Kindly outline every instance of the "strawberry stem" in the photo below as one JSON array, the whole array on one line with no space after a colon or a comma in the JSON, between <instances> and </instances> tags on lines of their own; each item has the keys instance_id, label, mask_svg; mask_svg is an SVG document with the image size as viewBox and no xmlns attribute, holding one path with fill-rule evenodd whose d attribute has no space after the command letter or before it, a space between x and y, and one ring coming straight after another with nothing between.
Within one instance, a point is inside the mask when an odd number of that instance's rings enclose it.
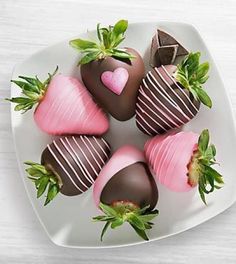
<instances>
[{"instance_id":1,"label":"strawberry stem","mask_svg":"<svg viewBox=\"0 0 236 264\"><path fill-rule=\"evenodd\" d=\"M38 103L43 99L45 94L47 90L47 88L53 76L57 73L58 69L58 65L55 70L52 74L48 73L49 77L43 82L39 80L39 79L36 75L34 79L33 77L19 76L19 80L12 80L10 81L14 83L18 86L19 86L22 91L23 96L21 97L6 98L6 100L16 104L15 108L13 109L16 111L22 111L22 113L24 113L31 109L34 105Z\"/></svg>"},{"instance_id":2,"label":"strawberry stem","mask_svg":"<svg viewBox=\"0 0 236 264\"><path fill-rule=\"evenodd\" d=\"M60 182L57 176L54 174L44 166L34 162L28 161L23 164L30 166L25 171L29 174L28 178L34 183L37 190L37 198L39 198L46 192L47 192L46 199L44 205L45 206L55 198L59 191L61 186L60 187Z\"/></svg>"},{"instance_id":3,"label":"strawberry stem","mask_svg":"<svg viewBox=\"0 0 236 264\"><path fill-rule=\"evenodd\" d=\"M209 145L209 132L206 128L201 134L198 141L198 147L196 151L194 151L193 155L189 164L188 165L189 172L188 175L188 183L193 187L198 186L199 193L202 200L206 205L205 193L206 195L212 192L216 189L220 189L224 182L221 174L219 174L216 170L211 167L212 165L216 164L215 155L216 157L216 147L212 144Z\"/></svg>"},{"instance_id":4,"label":"strawberry stem","mask_svg":"<svg viewBox=\"0 0 236 264\"><path fill-rule=\"evenodd\" d=\"M100 209L104 212L104 215L93 217L93 220L98 221L106 222L102 230L100 239L103 240L103 237L108 228L110 227L114 229L120 226L126 222L128 222L140 237L145 240L149 240L146 234L146 230L151 229L153 224L151 221L159 214L158 210L148 211L149 206L144 207L141 209L133 203L129 201L117 201L111 204L113 205L108 205L101 203L99 205Z\"/></svg>"}]
</instances>

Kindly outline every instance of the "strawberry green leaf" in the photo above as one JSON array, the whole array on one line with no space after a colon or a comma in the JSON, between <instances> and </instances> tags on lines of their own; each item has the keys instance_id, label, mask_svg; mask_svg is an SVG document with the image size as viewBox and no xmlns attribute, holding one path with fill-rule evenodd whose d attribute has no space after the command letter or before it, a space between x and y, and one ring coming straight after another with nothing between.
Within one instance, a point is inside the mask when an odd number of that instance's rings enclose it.
<instances>
[{"instance_id":1,"label":"strawberry green leaf","mask_svg":"<svg viewBox=\"0 0 236 264\"><path fill-rule=\"evenodd\" d=\"M153 224L150 221L155 218L158 214L158 210L151 211L147 211L149 205L143 208L139 208L132 203L128 202L119 201L111 205L106 205L100 202L100 208L104 213L106 215L102 215L94 217L93 218L94 221L100 221L102 222L107 221L102 231L101 237L101 241L104 234L109 226L113 229L118 227L127 222L132 226L139 236L146 240L148 240L145 230L151 229Z\"/></svg>"},{"instance_id":2,"label":"strawberry green leaf","mask_svg":"<svg viewBox=\"0 0 236 264\"><path fill-rule=\"evenodd\" d=\"M211 99L206 92L206 91L201 88L196 87L195 90L197 94L199 99L202 103L210 108L212 107L212 103Z\"/></svg>"},{"instance_id":3,"label":"strawberry green leaf","mask_svg":"<svg viewBox=\"0 0 236 264\"><path fill-rule=\"evenodd\" d=\"M200 79L205 77L207 74L209 70L209 66L210 67L208 62L204 62L206 63L203 63L199 65L196 73L197 77L198 78Z\"/></svg>"},{"instance_id":4,"label":"strawberry green leaf","mask_svg":"<svg viewBox=\"0 0 236 264\"><path fill-rule=\"evenodd\" d=\"M144 222L149 222L153 220L159 213L158 210L153 211L151 214L147 214L141 215L138 217Z\"/></svg>"},{"instance_id":5,"label":"strawberry green leaf","mask_svg":"<svg viewBox=\"0 0 236 264\"><path fill-rule=\"evenodd\" d=\"M114 229L122 225L124 222L122 218L118 218L111 223L111 228Z\"/></svg>"},{"instance_id":6,"label":"strawberry green leaf","mask_svg":"<svg viewBox=\"0 0 236 264\"><path fill-rule=\"evenodd\" d=\"M93 216L93 220L96 221L111 221L115 219L115 217L113 216L102 215L94 217Z\"/></svg>"},{"instance_id":7,"label":"strawberry green leaf","mask_svg":"<svg viewBox=\"0 0 236 264\"><path fill-rule=\"evenodd\" d=\"M206 174L211 176L217 183L223 184L224 182L221 174L216 171L216 170L209 166L205 166L205 172Z\"/></svg>"},{"instance_id":8,"label":"strawberry green leaf","mask_svg":"<svg viewBox=\"0 0 236 264\"><path fill-rule=\"evenodd\" d=\"M100 240L103 241L104 234L105 234L107 230L111 223L110 221L107 221L103 228L101 233Z\"/></svg>"},{"instance_id":9,"label":"strawberry green leaf","mask_svg":"<svg viewBox=\"0 0 236 264\"><path fill-rule=\"evenodd\" d=\"M101 52L99 50L98 52L94 52L88 53L84 56L83 56L79 62L80 65L86 64L97 59L97 58Z\"/></svg>"},{"instance_id":10,"label":"strawberry green leaf","mask_svg":"<svg viewBox=\"0 0 236 264\"><path fill-rule=\"evenodd\" d=\"M29 176L28 177L34 184L37 190L37 198L41 197L47 190L47 194L46 199L44 205L46 205L55 198L58 193L60 190L59 182L57 177L50 171L46 169L43 165L33 162L29 161L25 161L25 165L29 166L29 167L25 169Z\"/></svg>"},{"instance_id":11,"label":"strawberry green leaf","mask_svg":"<svg viewBox=\"0 0 236 264\"><path fill-rule=\"evenodd\" d=\"M11 80L11 82L17 85L22 91L22 95L26 97L20 96L21 97L6 98L6 100L16 104L15 108L13 109L16 111L22 111L22 113L24 113L29 110L33 108L33 106L41 101L45 94L47 89L47 87L50 82L52 78L56 73L58 69L58 65L53 73L54 74L49 74L49 77L43 82L40 81L37 76L35 78L31 77L18 76L21 80Z\"/></svg>"},{"instance_id":12,"label":"strawberry green leaf","mask_svg":"<svg viewBox=\"0 0 236 264\"><path fill-rule=\"evenodd\" d=\"M37 191L37 198L41 197L41 196L45 191L49 181L49 178L47 177L43 177L40 179L40 183Z\"/></svg>"},{"instance_id":13,"label":"strawberry green leaf","mask_svg":"<svg viewBox=\"0 0 236 264\"><path fill-rule=\"evenodd\" d=\"M96 31L97 29L97 35L100 42L102 41L102 37L100 27L100 23L98 23L97 26Z\"/></svg>"},{"instance_id":14,"label":"strawberry green leaf","mask_svg":"<svg viewBox=\"0 0 236 264\"><path fill-rule=\"evenodd\" d=\"M130 59L135 58L133 55L125 51L126 50L113 49L112 52L112 56L117 58L126 59Z\"/></svg>"},{"instance_id":15,"label":"strawberry green leaf","mask_svg":"<svg viewBox=\"0 0 236 264\"><path fill-rule=\"evenodd\" d=\"M209 71L209 63L207 62L200 64L200 52L195 52L197 53L189 53L189 55L177 66L177 70L174 75L176 79L183 87L187 89L193 94L194 98L198 100L210 108L212 107L212 102L210 98L206 92L204 90L202 86L207 80L210 77L207 75Z\"/></svg>"},{"instance_id":16,"label":"strawberry green leaf","mask_svg":"<svg viewBox=\"0 0 236 264\"><path fill-rule=\"evenodd\" d=\"M209 133L208 129L206 129L202 131L199 137L198 142L198 147L201 153L203 153L207 150L209 142Z\"/></svg>"},{"instance_id":17,"label":"strawberry green leaf","mask_svg":"<svg viewBox=\"0 0 236 264\"><path fill-rule=\"evenodd\" d=\"M133 225L137 227L137 228L141 230L145 230L145 226L142 220L136 215L134 214L129 217L129 222Z\"/></svg>"},{"instance_id":18,"label":"strawberry green leaf","mask_svg":"<svg viewBox=\"0 0 236 264\"><path fill-rule=\"evenodd\" d=\"M214 160L215 160L216 150L215 146L212 144L206 149L206 150L204 154L205 159L208 160L208 161L213 159Z\"/></svg>"},{"instance_id":19,"label":"strawberry green leaf","mask_svg":"<svg viewBox=\"0 0 236 264\"><path fill-rule=\"evenodd\" d=\"M200 196L204 204L207 205L204 192L203 191L200 185L199 186L198 188Z\"/></svg>"},{"instance_id":20,"label":"strawberry green leaf","mask_svg":"<svg viewBox=\"0 0 236 264\"><path fill-rule=\"evenodd\" d=\"M120 34L124 34L128 27L128 21L126 20L121 20L119 21L114 25L113 32L116 37L120 35Z\"/></svg>"},{"instance_id":21,"label":"strawberry green leaf","mask_svg":"<svg viewBox=\"0 0 236 264\"><path fill-rule=\"evenodd\" d=\"M84 50L93 48L97 48L98 47L96 43L91 41L80 39L76 39L72 40L68 43L74 48L80 50Z\"/></svg>"},{"instance_id":22,"label":"strawberry green leaf","mask_svg":"<svg viewBox=\"0 0 236 264\"><path fill-rule=\"evenodd\" d=\"M147 236L145 231L143 230L141 230L134 225L132 223L131 225L137 234L144 240L148 241L149 239Z\"/></svg>"},{"instance_id":23,"label":"strawberry green leaf","mask_svg":"<svg viewBox=\"0 0 236 264\"><path fill-rule=\"evenodd\" d=\"M117 216L117 213L115 209L108 205L101 203L100 202L99 206L104 213L110 216Z\"/></svg>"},{"instance_id":24,"label":"strawberry green leaf","mask_svg":"<svg viewBox=\"0 0 236 264\"><path fill-rule=\"evenodd\" d=\"M121 59L132 59L135 57L128 52L121 50L117 48L120 44L125 38L124 34L127 29L128 25L128 20L120 20L113 26L104 27L100 27L100 24L97 24L97 32L98 44L93 41L78 39L71 40L69 43L73 48L77 49L80 53L85 54L82 58L79 63L80 65L89 63L97 59L103 59L107 57L113 56L114 58Z\"/></svg>"},{"instance_id":25,"label":"strawberry green leaf","mask_svg":"<svg viewBox=\"0 0 236 264\"><path fill-rule=\"evenodd\" d=\"M44 204L45 207L49 202L53 200L59 192L59 188L57 184L50 184L49 187L45 203Z\"/></svg>"},{"instance_id":26,"label":"strawberry green leaf","mask_svg":"<svg viewBox=\"0 0 236 264\"><path fill-rule=\"evenodd\" d=\"M212 192L216 189L223 187L221 185L224 183L222 175L218 173L215 169L210 166L217 164L215 160L216 150L215 146L212 144L209 145L210 138L208 129L204 129L200 135L198 141L198 149L194 153L188 166L189 170L188 174L189 180L190 185L193 186L193 183L198 184L199 193L202 200L206 205L205 193L206 195Z\"/></svg>"}]
</instances>

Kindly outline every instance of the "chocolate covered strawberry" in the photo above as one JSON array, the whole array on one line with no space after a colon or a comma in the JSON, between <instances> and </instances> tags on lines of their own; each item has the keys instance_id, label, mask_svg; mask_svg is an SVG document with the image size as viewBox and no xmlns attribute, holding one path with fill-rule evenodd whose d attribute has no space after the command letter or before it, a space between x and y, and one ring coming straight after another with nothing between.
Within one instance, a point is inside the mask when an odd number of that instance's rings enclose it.
<instances>
[{"instance_id":1,"label":"chocolate covered strawberry","mask_svg":"<svg viewBox=\"0 0 236 264\"><path fill-rule=\"evenodd\" d=\"M62 137L55 140L45 148L41 156L41 164L29 161L24 163L29 166L25 171L30 175L27 177L33 181L37 190L37 198L41 197L45 192L47 193L45 203L46 206L60 191L63 195L72 196L81 194L88 190L94 182L103 167L108 159L110 154L110 147L106 141L102 138L82 136L69 136L67 137Z\"/></svg>"},{"instance_id":2,"label":"chocolate covered strawberry","mask_svg":"<svg viewBox=\"0 0 236 264\"><path fill-rule=\"evenodd\" d=\"M158 192L156 184L145 162L144 154L139 150L131 146L126 145L115 152L109 161L104 167L95 182L93 192L95 204L103 211L104 215L98 216L93 218L94 220L106 222L101 235L101 241L105 232L109 226L113 229L127 222L129 223L141 238L148 240L148 238L145 231L151 228L153 223L149 222L156 217L159 211L153 209L155 208L158 198Z\"/></svg>"},{"instance_id":3,"label":"chocolate covered strawberry","mask_svg":"<svg viewBox=\"0 0 236 264\"><path fill-rule=\"evenodd\" d=\"M125 38L124 34L128 26L128 22L125 20L119 20L114 26L110 26L106 28L97 25L97 42L79 39L70 40L70 45L79 51L82 55L81 61L79 61L82 79L85 85L101 106L102 106L115 118L122 121L130 119L135 113L135 105L140 84L141 81L144 76L144 64L142 59L138 52L131 48L120 48L120 44Z\"/></svg>"},{"instance_id":4,"label":"chocolate covered strawberry","mask_svg":"<svg viewBox=\"0 0 236 264\"><path fill-rule=\"evenodd\" d=\"M195 117L199 110L200 103L202 103L210 108L212 107L212 101L202 86L208 80L209 63L207 62L200 64L200 52L190 53L177 67L174 65L167 65L156 68L156 67L149 71L143 80L140 87L136 107L136 124L140 130L149 135L155 135L164 133L170 129L177 128L185 124Z\"/></svg>"},{"instance_id":5,"label":"chocolate covered strawberry","mask_svg":"<svg viewBox=\"0 0 236 264\"><path fill-rule=\"evenodd\" d=\"M215 157L216 153L216 149L214 145L209 143L209 134L208 130L203 130L200 136L192 132L181 132L174 134L159 136L157 136L148 141L145 146L145 154L148 162L157 180L171 190L178 192L185 192L191 190L197 186L202 200L206 205L205 195L210 193L217 189L221 188L223 181L222 175L217 172L212 166L212 165L216 164Z\"/></svg>"},{"instance_id":6,"label":"chocolate covered strawberry","mask_svg":"<svg viewBox=\"0 0 236 264\"><path fill-rule=\"evenodd\" d=\"M22 96L9 99L8 100L14 103L16 103L15 110L25 112L36 106L34 113L34 119L39 128L45 132L53 135L74 134L80 134L101 135L107 131L109 124L106 116L100 108L95 104L87 90L81 82L74 78L69 76L65 76L61 74L56 75L57 68L54 73L49 75L48 79L44 81L40 81L37 76L35 78L22 76L18 76L20 80L13 80L11 81L21 88L22 92Z\"/></svg>"}]
</instances>

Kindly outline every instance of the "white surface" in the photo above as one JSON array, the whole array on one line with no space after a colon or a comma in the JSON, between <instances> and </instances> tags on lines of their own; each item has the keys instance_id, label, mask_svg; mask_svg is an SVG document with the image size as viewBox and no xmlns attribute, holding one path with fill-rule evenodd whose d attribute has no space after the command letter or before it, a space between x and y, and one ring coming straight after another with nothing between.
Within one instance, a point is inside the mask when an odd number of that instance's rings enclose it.
<instances>
[{"instance_id":1,"label":"white surface","mask_svg":"<svg viewBox=\"0 0 236 264\"><path fill-rule=\"evenodd\" d=\"M236 95L234 86L236 62L233 52L236 42L236 37L234 33L236 28L236 1L226 1L182 1L138 1L132 0L128 2L124 0L112 1L53 1L28 1L0 0L0 98L9 97L9 82L13 66L21 61L39 49L53 43L75 35L86 27L92 28L99 21L106 23L111 23L122 17L127 18L133 22L137 21L141 18L146 21L155 21L159 19L169 19L189 22L194 24L202 34L217 63L230 94L234 107L236 106ZM0 205L1 210L0 219L0 263L123 263L236 263L236 226L235 222L236 212L236 205L212 220L194 229L177 236L157 242L131 248L107 250L75 250L59 248L50 243L34 214L24 191L22 181L19 176L10 131L10 108L8 103L1 101L0 106Z\"/></svg>"},{"instance_id":2,"label":"white surface","mask_svg":"<svg viewBox=\"0 0 236 264\"><path fill-rule=\"evenodd\" d=\"M183 128L187 130L200 133L206 127L210 130L212 142L217 146L217 161L222 165L218 169L224 177L225 187L207 196L208 207L203 204L196 189L186 193L175 193L159 185L160 198L157 207L160 211L160 215L154 220L155 226L148 233L150 240L160 239L186 230L208 220L230 206L236 199L236 191L234 153L236 138L234 123L225 89L214 63L198 32L191 25L174 22L156 22L154 23L138 23L129 25L124 46L135 48L143 56L146 65L150 57L150 41L157 28L165 30L174 36L189 50L202 52L201 61L209 61L211 67L209 80L205 86L213 102L213 106L211 110L203 106L197 116ZM41 153L51 138L40 131L35 123L31 111L24 115L14 111L14 105L12 105L12 122L17 154L21 170L21 174L33 205L39 217L53 242L59 245L71 247L104 247L126 245L143 242L128 225L124 225L117 230L107 232L103 242L99 238L104 223L94 223L90 220L99 212L94 205L91 190L79 196L73 197L67 197L60 195L45 208L42 204L42 199L37 199L34 185L27 179L23 162L29 160L40 162ZM61 73L78 76L78 70L76 66L78 59L78 53L68 45L69 39L51 46L31 56L15 67L12 79L16 79L20 75L33 76L37 73L44 80L46 73L58 65ZM118 122L113 119L110 122L111 129L106 136L113 150L127 144L133 144L140 148L148 137L138 130L134 121ZM21 95L20 89L12 83L12 97L16 97ZM77 36L83 39L88 37L85 32ZM33 142L26 146L27 141ZM90 35L96 33L91 31ZM221 126L217 127L220 122ZM141 37L141 41L137 41Z\"/></svg>"}]
</instances>

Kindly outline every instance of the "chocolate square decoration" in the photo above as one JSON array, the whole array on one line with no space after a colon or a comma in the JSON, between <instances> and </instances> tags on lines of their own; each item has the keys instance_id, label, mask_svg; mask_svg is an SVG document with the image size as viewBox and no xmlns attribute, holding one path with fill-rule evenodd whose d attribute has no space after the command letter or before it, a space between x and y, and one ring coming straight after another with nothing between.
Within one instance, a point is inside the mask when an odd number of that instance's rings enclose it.
<instances>
[{"instance_id":1,"label":"chocolate square decoration","mask_svg":"<svg viewBox=\"0 0 236 264\"><path fill-rule=\"evenodd\" d=\"M157 29L156 33L152 39L151 49L150 64L153 67L158 67L162 65L174 64L175 60L177 56L184 56L188 54L188 53L187 49L182 46L177 40L166 32L161 30Z\"/></svg>"}]
</instances>

